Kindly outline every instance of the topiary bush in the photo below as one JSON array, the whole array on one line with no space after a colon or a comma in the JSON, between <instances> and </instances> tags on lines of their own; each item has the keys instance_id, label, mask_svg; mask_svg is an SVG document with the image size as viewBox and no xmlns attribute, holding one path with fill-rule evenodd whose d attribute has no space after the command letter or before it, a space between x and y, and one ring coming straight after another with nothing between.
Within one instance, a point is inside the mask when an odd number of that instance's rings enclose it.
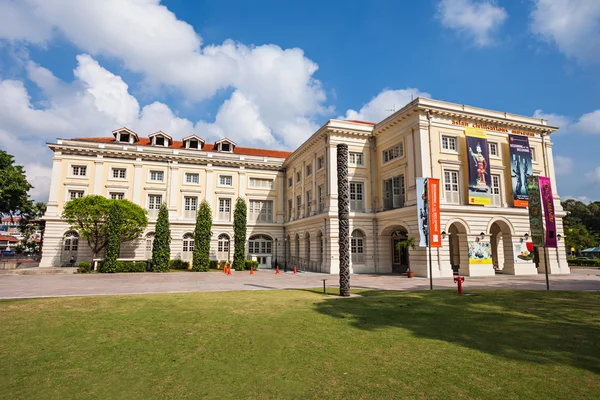
<instances>
[{"instance_id":1,"label":"topiary bush","mask_svg":"<svg viewBox=\"0 0 600 400\"><path fill-rule=\"evenodd\" d=\"M79 272L82 273L86 273L90 272L91 268L91 266L89 262L83 261L79 263L78 264Z\"/></svg>"},{"instance_id":2,"label":"topiary bush","mask_svg":"<svg viewBox=\"0 0 600 400\"><path fill-rule=\"evenodd\" d=\"M155 230L155 238L153 242L152 253L152 264L154 272L168 272L169 268L171 235L169 223L169 218L167 206L164 202L160 207Z\"/></svg>"},{"instance_id":3,"label":"topiary bush","mask_svg":"<svg viewBox=\"0 0 600 400\"><path fill-rule=\"evenodd\" d=\"M246 241L247 219L247 206L245 200L242 198L237 198L234 211L234 255L232 268L237 271L243 271L245 268L245 249Z\"/></svg>"},{"instance_id":4,"label":"topiary bush","mask_svg":"<svg viewBox=\"0 0 600 400\"><path fill-rule=\"evenodd\" d=\"M258 261L252 260L245 260L245 268L249 270L250 269L254 270L255 271L257 270L259 265Z\"/></svg>"},{"instance_id":5,"label":"topiary bush","mask_svg":"<svg viewBox=\"0 0 600 400\"><path fill-rule=\"evenodd\" d=\"M107 241L106 252L102 272L108 273L117 272L117 258L119 257L121 241L120 235L121 227L123 223L123 217L121 209L118 202L115 201L110 204L110 211L107 220Z\"/></svg>"},{"instance_id":6,"label":"topiary bush","mask_svg":"<svg viewBox=\"0 0 600 400\"><path fill-rule=\"evenodd\" d=\"M210 267L210 251L212 222L212 212L210 206L204 199L201 203L197 213L196 224L194 234L193 269L195 271L207 272Z\"/></svg>"}]
</instances>

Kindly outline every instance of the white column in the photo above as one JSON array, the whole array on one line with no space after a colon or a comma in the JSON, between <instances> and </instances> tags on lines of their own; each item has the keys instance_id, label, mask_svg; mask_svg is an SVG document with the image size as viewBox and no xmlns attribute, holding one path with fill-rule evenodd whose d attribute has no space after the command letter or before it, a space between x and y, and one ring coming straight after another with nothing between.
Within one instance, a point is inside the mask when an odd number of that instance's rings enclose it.
<instances>
[{"instance_id":1,"label":"white column","mask_svg":"<svg viewBox=\"0 0 600 400\"><path fill-rule=\"evenodd\" d=\"M55 152L53 162L52 172L50 186L49 197L48 201L47 206L46 216L58 216L58 191L60 186L63 182L60 182L61 168L62 157L60 152Z\"/></svg>"},{"instance_id":2,"label":"white column","mask_svg":"<svg viewBox=\"0 0 600 400\"><path fill-rule=\"evenodd\" d=\"M239 197L245 197L246 181L246 174L245 167L241 166L240 168L239 177Z\"/></svg>"},{"instance_id":3,"label":"white column","mask_svg":"<svg viewBox=\"0 0 600 400\"><path fill-rule=\"evenodd\" d=\"M303 206L301 209L301 214L304 218L308 216L306 212L307 210L306 197L305 193L306 193L305 189L306 173L305 162L302 162L301 167L301 204L303 204ZM305 240L303 239L305 238L301 237L301 241Z\"/></svg>"},{"instance_id":4,"label":"white column","mask_svg":"<svg viewBox=\"0 0 600 400\"><path fill-rule=\"evenodd\" d=\"M134 168L133 191L133 197L132 201L137 204L144 208L145 208L145 203L144 199L142 199L141 195L143 186L146 180L142 175L142 168L143 164L141 158L137 158L134 164Z\"/></svg>"},{"instance_id":5,"label":"white column","mask_svg":"<svg viewBox=\"0 0 600 400\"><path fill-rule=\"evenodd\" d=\"M292 214L292 220L296 220L297 219L296 214L297 205L296 196L296 171L295 167L292 173L292 211L291 216Z\"/></svg>"},{"instance_id":6,"label":"white column","mask_svg":"<svg viewBox=\"0 0 600 400\"><path fill-rule=\"evenodd\" d=\"M170 165L170 169L169 180L167 183L167 187L169 191L169 201L168 205L169 213L171 218L176 218L177 216L178 202L180 202L180 196L178 195L179 171L179 166L177 161L173 161Z\"/></svg>"},{"instance_id":7,"label":"white column","mask_svg":"<svg viewBox=\"0 0 600 400\"><path fill-rule=\"evenodd\" d=\"M312 209L312 214L316 214L317 213L318 201L317 195L316 174L316 163L317 155L315 152L312 162L312 200L313 204Z\"/></svg>"},{"instance_id":8,"label":"white column","mask_svg":"<svg viewBox=\"0 0 600 400\"><path fill-rule=\"evenodd\" d=\"M276 217L275 221L280 224L283 224L285 219L284 210L284 200L285 194L286 176L282 172L278 172L275 182L275 186L277 194L277 203L276 207L277 207Z\"/></svg>"},{"instance_id":9,"label":"white column","mask_svg":"<svg viewBox=\"0 0 600 400\"><path fill-rule=\"evenodd\" d=\"M97 155L97 159L95 161L94 185L94 187L93 194L98 195L102 195L101 190L101 185L104 180L103 177L103 165L104 161L102 155Z\"/></svg>"},{"instance_id":10,"label":"white column","mask_svg":"<svg viewBox=\"0 0 600 400\"><path fill-rule=\"evenodd\" d=\"M338 195L338 188L337 165L337 149L335 145L329 147L329 153L328 172L330 177L329 182L329 191L328 208L330 213L332 212L337 215L338 207L337 203Z\"/></svg>"},{"instance_id":11,"label":"white column","mask_svg":"<svg viewBox=\"0 0 600 400\"><path fill-rule=\"evenodd\" d=\"M213 210L213 216L217 215L216 214L213 205L214 186L213 177L213 173L212 164L207 164L206 171L206 176L205 195L205 199L211 207Z\"/></svg>"}]
</instances>

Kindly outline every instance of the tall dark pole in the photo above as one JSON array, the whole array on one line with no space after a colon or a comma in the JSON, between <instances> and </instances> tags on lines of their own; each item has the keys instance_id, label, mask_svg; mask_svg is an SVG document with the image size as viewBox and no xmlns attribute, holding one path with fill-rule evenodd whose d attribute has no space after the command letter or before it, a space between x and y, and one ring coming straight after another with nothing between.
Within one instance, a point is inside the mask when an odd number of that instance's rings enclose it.
<instances>
[{"instance_id":1,"label":"tall dark pole","mask_svg":"<svg viewBox=\"0 0 600 400\"><path fill-rule=\"evenodd\" d=\"M345 144L337 144L337 162L338 184L338 209L339 231L339 257L340 279L340 296L350 296L349 250L349 192L348 169L348 146Z\"/></svg>"},{"instance_id":2,"label":"tall dark pole","mask_svg":"<svg viewBox=\"0 0 600 400\"><path fill-rule=\"evenodd\" d=\"M549 282L548 267L546 255L546 247L542 247L544 255L544 259L545 273L546 284L547 290L550 290Z\"/></svg>"},{"instance_id":3,"label":"tall dark pole","mask_svg":"<svg viewBox=\"0 0 600 400\"><path fill-rule=\"evenodd\" d=\"M428 246L429 264L429 268L430 286L430 290L433 290L432 268L432 264L431 247L429 241L429 237L427 241Z\"/></svg>"}]
</instances>

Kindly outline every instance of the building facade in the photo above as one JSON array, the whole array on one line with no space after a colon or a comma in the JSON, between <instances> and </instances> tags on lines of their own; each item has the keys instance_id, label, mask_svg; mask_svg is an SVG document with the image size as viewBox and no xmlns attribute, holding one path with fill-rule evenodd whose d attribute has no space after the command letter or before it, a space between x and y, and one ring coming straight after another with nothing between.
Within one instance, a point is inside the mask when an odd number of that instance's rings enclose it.
<instances>
[{"instance_id":1,"label":"building facade","mask_svg":"<svg viewBox=\"0 0 600 400\"><path fill-rule=\"evenodd\" d=\"M416 180L420 177L440 178L442 247L433 249L431 256L433 277L448 277L457 272L469 276L492 276L498 271L507 274L535 274L547 268L553 274L569 273L565 252L550 248L537 255L534 262L522 262L518 253L529 233L528 210L514 204L508 135L526 135L531 149L531 175L548 176L556 189L550 134L557 129L543 120L428 99L418 98L378 124L360 121L330 120L292 153L239 147L227 138L209 145L195 135L176 141L160 130L144 139L126 128L113 131L113 138L60 140L48 145L55 153L41 266L65 265L73 255L80 260L92 257L87 247L60 217L64 203L73 198L89 194L128 199L148 210L150 222L146 232L139 240L122 246L121 258L149 259L158 205L164 202L169 206L172 235L172 257L191 260L195 215L199 202L206 198L213 211L213 231L211 257L217 260L231 260L233 247L233 205L236 197L244 197L248 206L247 256L259 261L261 267L289 267L334 274L339 272L337 200L337 143L349 145L351 273L403 273L409 268L418 276L429 276L429 259L425 247L401 249L396 245L410 237L418 237ZM480 128L487 133L492 204L484 206L469 204L468 167L471 160L465 137L465 128ZM492 261L480 264L468 255L473 243L489 244ZM554 190L558 234L563 236L561 200Z\"/></svg>"}]
</instances>

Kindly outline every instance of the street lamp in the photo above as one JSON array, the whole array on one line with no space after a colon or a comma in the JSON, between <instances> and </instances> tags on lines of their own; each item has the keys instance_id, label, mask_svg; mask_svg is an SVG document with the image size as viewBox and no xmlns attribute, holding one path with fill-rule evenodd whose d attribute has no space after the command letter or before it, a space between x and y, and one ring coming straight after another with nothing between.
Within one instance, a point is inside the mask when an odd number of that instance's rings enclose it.
<instances>
[{"instance_id":1,"label":"street lamp","mask_svg":"<svg viewBox=\"0 0 600 400\"><path fill-rule=\"evenodd\" d=\"M441 236L443 240L445 240L447 236L447 233L444 231L442 231Z\"/></svg>"}]
</instances>

